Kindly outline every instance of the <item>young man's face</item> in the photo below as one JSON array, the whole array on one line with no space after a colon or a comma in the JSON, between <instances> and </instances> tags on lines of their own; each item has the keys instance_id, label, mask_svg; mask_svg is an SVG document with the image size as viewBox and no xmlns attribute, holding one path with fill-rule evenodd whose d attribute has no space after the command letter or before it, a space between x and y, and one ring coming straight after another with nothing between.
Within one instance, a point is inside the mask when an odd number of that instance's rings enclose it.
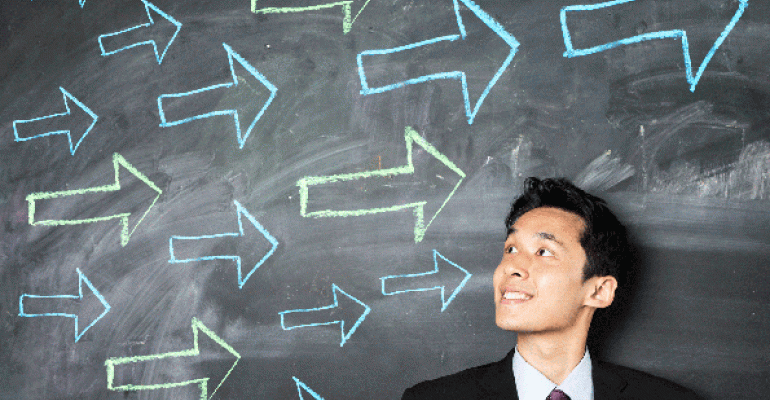
<instances>
[{"instance_id":1,"label":"young man's face","mask_svg":"<svg viewBox=\"0 0 770 400\"><path fill-rule=\"evenodd\" d=\"M585 226L582 218L575 214L556 208L542 207L528 211L517 219L505 243L503 257L494 274L494 293L496 309L496 323L501 328L518 332L539 332L560 331L574 326L591 288L583 282L583 271L586 264L586 255L580 243L580 238Z\"/></svg>"}]
</instances>

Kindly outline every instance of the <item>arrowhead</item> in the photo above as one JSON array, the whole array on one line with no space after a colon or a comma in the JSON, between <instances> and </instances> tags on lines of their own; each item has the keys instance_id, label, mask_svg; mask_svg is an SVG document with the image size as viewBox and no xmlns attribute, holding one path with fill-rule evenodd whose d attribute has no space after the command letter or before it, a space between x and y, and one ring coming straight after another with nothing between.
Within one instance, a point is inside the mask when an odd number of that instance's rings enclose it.
<instances>
[{"instance_id":1,"label":"arrowhead","mask_svg":"<svg viewBox=\"0 0 770 400\"><path fill-rule=\"evenodd\" d=\"M79 340L87 330L107 314L111 307L100 293L79 269L77 269L79 276L79 295L81 306L79 310L78 315L75 319L76 323L75 327L76 331L75 342ZM98 307L87 307L96 303L89 301L93 296L98 300ZM84 283L86 289L84 292Z\"/></svg>"},{"instance_id":2,"label":"arrowhead","mask_svg":"<svg viewBox=\"0 0 770 400\"><path fill-rule=\"evenodd\" d=\"M332 287L334 295L334 314L341 323L341 330L342 336L340 346L342 347L370 312L371 308L359 300L343 291L334 283Z\"/></svg>"},{"instance_id":3,"label":"arrowhead","mask_svg":"<svg viewBox=\"0 0 770 400\"><path fill-rule=\"evenodd\" d=\"M488 55L496 53L487 49L488 44L500 42L496 40L489 40L485 37L469 38L466 33L465 24L480 21L500 39L505 43L505 47L502 64L496 63L489 69L492 73L492 77L480 77L476 76L468 77L463 72L463 92L468 123L472 124L479 109L483 103L489 92L510 64L516 53L519 43L503 26L496 21L471 0L454 0L455 9L462 39L471 46L465 46L471 48L480 53L478 58L483 59L491 58ZM467 86L474 87L484 87L475 102L471 102ZM461 17L458 1L470 10L472 14L465 12L466 18ZM476 18L467 18L472 15Z\"/></svg>"},{"instance_id":4,"label":"arrowhead","mask_svg":"<svg viewBox=\"0 0 770 400\"><path fill-rule=\"evenodd\" d=\"M442 287L441 291L442 297L442 313L465 285L472 276L468 271L446 258L434 249L433 252L435 269L439 283ZM439 259L444 260L439 267Z\"/></svg>"},{"instance_id":5,"label":"arrowhead","mask_svg":"<svg viewBox=\"0 0 770 400\"><path fill-rule=\"evenodd\" d=\"M71 155L74 155L81 142L88 134L96 123L98 117L95 113L69 93L64 88L60 87L63 96L66 109L69 116L67 125L70 128L67 133Z\"/></svg>"},{"instance_id":6,"label":"arrowhead","mask_svg":"<svg viewBox=\"0 0 770 400\"><path fill-rule=\"evenodd\" d=\"M293 376L293 380L295 381L297 388L300 400L306 400L303 395L303 391L308 394L314 399L319 400L324 400L323 398L311 389L297 378Z\"/></svg>"},{"instance_id":7,"label":"arrowhead","mask_svg":"<svg viewBox=\"0 0 770 400\"><path fill-rule=\"evenodd\" d=\"M201 361L207 364L205 371L210 374L214 371L214 376L208 376L208 397L211 398L227 378L237 364L241 357L239 353L196 318L192 318L192 326L194 345L194 350ZM205 358L201 349L207 349ZM229 361L233 359L232 365ZM203 336L198 334L203 332Z\"/></svg>"},{"instance_id":8,"label":"arrowhead","mask_svg":"<svg viewBox=\"0 0 770 400\"><path fill-rule=\"evenodd\" d=\"M148 18L150 19L150 24L152 28L154 40L153 45L157 60L160 65L168 49L178 34L181 29L182 24L172 17L161 10L156 6L146 0L142 0L145 6ZM159 48L163 50L159 53Z\"/></svg>"},{"instance_id":9,"label":"arrowhead","mask_svg":"<svg viewBox=\"0 0 770 400\"><path fill-rule=\"evenodd\" d=\"M274 253L278 245L278 241L242 206L239 202L235 201L238 217L239 230L241 239L238 245L238 280L239 288L241 288L255 271ZM247 271L244 276L243 270Z\"/></svg>"},{"instance_id":10,"label":"arrowhead","mask_svg":"<svg viewBox=\"0 0 770 400\"><path fill-rule=\"evenodd\" d=\"M241 149L244 145L254 127L274 98L277 91L276 87L271 83L258 71L228 45L223 43L224 48L227 51L233 80L233 85L227 95L222 101L234 108L228 111L233 114L235 120L237 139Z\"/></svg>"},{"instance_id":11,"label":"arrowhead","mask_svg":"<svg viewBox=\"0 0 770 400\"><path fill-rule=\"evenodd\" d=\"M410 165L414 167L413 156L413 144L417 144L425 152L432 157L430 161L438 161L433 163L425 162L417 164L426 171L418 171L415 167L414 176L436 181L449 192L444 196L432 196L438 197L438 201L424 201L415 209L415 242L421 242L427 229L455 192L465 178L465 173L424 139L412 127L405 127L405 135ZM426 214L429 218L428 223L424 222ZM434 169L434 167L442 170Z\"/></svg>"},{"instance_id":12,"label":"arrowhead","mask_svg":"<svg viewBox=\"0 0 770 400\"><path fill-rule=\"evenodd\" d=\"M115 184L118 190L117 192L119 196L125 196L129 198L129 207L132 209L145 205L139 209L144 211L137 212L133 211L121 214L123 229L121 235L121 243L124 247L128 242L131 236L141 222L157 201L163 191L157 186L147 177L130 164L119 153L114 153L113 159L115 174ZM127 189L132 188L137 185L141 187L140 192ZM123 174L121 179L120 167L127 170L128 174Z\"/></svg>"}]
</instances>

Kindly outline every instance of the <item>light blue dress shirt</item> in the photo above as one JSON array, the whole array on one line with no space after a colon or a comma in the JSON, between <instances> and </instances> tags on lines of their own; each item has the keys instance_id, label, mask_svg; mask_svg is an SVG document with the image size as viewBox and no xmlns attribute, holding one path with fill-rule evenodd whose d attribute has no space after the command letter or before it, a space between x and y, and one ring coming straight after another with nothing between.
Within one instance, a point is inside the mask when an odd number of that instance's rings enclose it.
<instances>
[{"instance_id":1,"label":"light blue dress shirt","mask_svg":"<svg viewBox=\"0 0 770 400\"><path fill-rule=\"evenodd\" d=\"M592 367L590 355L587 348L583 357L579 363L570 373L560 386L550 380L530 364L521 356L516 348L513 359L512 365L514 377L519 400L545 400L552 390L556 388L561 390L570 397L571 400L594 400L594 389L592 375Z\"/></svg>"}]
</instances>

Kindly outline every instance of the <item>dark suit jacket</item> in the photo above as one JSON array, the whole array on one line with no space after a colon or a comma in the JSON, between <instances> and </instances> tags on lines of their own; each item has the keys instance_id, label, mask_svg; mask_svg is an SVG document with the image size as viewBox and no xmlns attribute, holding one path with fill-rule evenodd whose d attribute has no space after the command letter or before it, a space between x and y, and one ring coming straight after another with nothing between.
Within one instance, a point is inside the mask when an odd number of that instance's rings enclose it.
<instances>
[{"instance_id":1,"label":"dark suit jacket","mask_svg":"<svg viewBox=\"0 0 770 400\"><path fill-rule=\"evenodd\" d=\"M511 350L505 358L497 362L472 368L444 377L420 383L406 390L401 400L416 400L437 399L446 400L457 399L468 400L477 399L492 400L497 399L518 400L512 365L514 350ZM695 400L700 399L693 392L672 382L643 372L612 364L594 361L592 367L595 400Z\"/></svg>"}]
</instances>

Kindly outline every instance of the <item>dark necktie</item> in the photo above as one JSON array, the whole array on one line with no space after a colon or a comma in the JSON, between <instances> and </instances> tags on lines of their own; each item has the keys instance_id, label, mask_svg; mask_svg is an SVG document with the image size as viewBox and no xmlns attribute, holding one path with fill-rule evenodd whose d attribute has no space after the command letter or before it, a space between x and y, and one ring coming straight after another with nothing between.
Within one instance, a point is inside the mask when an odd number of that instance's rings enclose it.
<instances>
[{"instance_id":1,"label":"dark necktie","mask_svg":"<svg viewBox=\"0 0 770 400\"><path fill-rule=\"evenodd\" d=\"M569 396L568 396L562 391L558 389L554 389L548 396L545 400L570 400Z\"/></svg>"}]
</instances>

